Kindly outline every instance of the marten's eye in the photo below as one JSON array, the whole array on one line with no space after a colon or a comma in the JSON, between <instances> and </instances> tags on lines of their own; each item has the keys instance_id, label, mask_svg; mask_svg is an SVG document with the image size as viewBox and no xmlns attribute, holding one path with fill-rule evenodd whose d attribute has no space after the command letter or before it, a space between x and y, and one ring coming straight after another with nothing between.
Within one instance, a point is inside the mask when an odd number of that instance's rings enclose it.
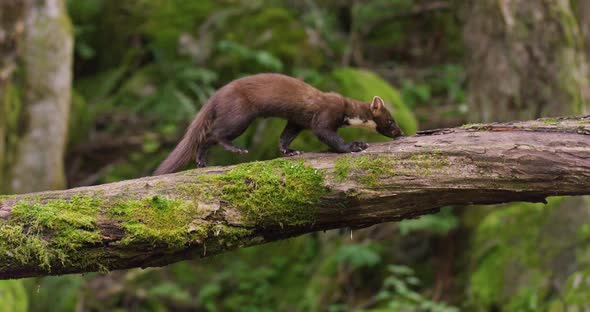
<instances>
[{"instance_id":1,"label":"marten's eye","mask_svg":"<svg viewBox=\"0 0 590 312\"><path fill-rule=\"evenodd\" d=\"M389 123L390 126L395 126L396 124L394 120L390 120Z\"/></svg>"}]
</instances>

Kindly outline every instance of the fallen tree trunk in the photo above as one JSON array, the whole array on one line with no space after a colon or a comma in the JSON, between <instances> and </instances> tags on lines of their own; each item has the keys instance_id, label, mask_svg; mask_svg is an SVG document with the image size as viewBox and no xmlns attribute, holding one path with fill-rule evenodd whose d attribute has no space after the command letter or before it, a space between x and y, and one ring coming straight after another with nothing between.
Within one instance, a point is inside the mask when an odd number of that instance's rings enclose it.
<instances>
[{"instance_id":1,"label":"fallen tree trunk","mask_svg":"<svg viewBox=\"0 0 590 312\"><path fill-rule=\"evenodd\" d=\"M243 164L229 167L213 167L160 176L67 190L0 197L0 279L166 265L173 262L282 239L311 232L344 227L365 227L373 224L399 220L433 212L445 205L491 204L515 201L543 202L547 196L590 195L590 116L543 119L528 122L466 125L459 128L426 131L390 142L373 144L364 152L352 154L309 154L299 157Z\"/></svg>"}]
</instances>

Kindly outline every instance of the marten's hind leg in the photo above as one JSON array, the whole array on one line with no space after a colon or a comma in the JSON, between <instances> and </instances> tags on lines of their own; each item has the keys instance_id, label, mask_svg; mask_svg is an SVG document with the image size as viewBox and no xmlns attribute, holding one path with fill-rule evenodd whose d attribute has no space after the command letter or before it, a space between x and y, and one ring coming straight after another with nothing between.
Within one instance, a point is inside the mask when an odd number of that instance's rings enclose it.
<instances>
[{"instance_id":1,"label":"marten's hind leg","mask_svg":"<svg viewBox=\"0 0 590 312\"><path fill-rule=\"evenodd\" d=\"M207 152L212 143L209 142L205 142L198 148L195 155L195 159L197 168L201 168L206 167L206 162Z\"/></svg>"},{"instance_id":2,"label":"marten's hind leg","mask_svg":"<svg viewBox=\"0 0 590 312\"><path fill-rule=\"evenodd\" d=\"M235 153L240 154L247 154L248 152L248 150L234 146L230 141L225 139L222 139L217 141L225 150Z\"/></svg>"},{"instance_id":3,"label":"marten's hind leg","mask_svg":"<svg viewBox=\"0 0 590 312\"><path fill-rule=\"evenodd\" d=\"M212 133L213 140L215 141L228 151L239 154L247 154L249 150L234 146L231 141L236 138L244 132L253 120L254 119L246 114L241 114L237 112L232 112L232 114L224 115L219 116L216 122L216 127Z\"/></svg>"}]
</instances>

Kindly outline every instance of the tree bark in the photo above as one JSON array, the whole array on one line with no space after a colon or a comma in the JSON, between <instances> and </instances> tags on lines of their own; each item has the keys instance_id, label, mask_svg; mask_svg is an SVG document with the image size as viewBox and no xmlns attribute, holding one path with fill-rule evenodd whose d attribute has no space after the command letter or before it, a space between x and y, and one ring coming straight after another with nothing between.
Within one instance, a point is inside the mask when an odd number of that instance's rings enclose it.
<instances>
[{"instance_id":1,"label":"tree bark","mask_svg":"<svg viewBox=\"0 0 590 312\"><path fill-rule=\"evenodd\" d=\"M583 38L584 45L587 53L587 57L590 56L590 2L582 0L575 0L575 6L578 20Z\"/></svg>"},{"instance_id":2,"label":"tree bark","mask_svg":"<svg viewBox=\"0 0 590 312\"><path fill-rule=\"evenodd\" d=\"M589 81L588 61L585 56L583 33L573 12L570 0L557 1L525 0L483 0L466 2L467 19L464 28L464 39L469 51L468 74L468 84L470 111L470 120L487 122L492 121L525 120L548 116L588 113Z\"/></svg>"},{"instance_id":3,"label":"tree bark","mask_svg":"<svg viewBox=\"0 0 590 312\"><path fill-rule=\"evenodd\" d=\"M19 193L65 188L65 178L63 161L66 143L72 76L73 40L71 25L63 0L23 1L8 0L0 5L2 24L0 30L0 41L3 36L10 39L1 45L0 58L8 60L2 66L0 80L0 105L2 112L0 119L0 176L3 182L0 188L12 193ZM4 16L11 17L4 20Z\"/></svg>"},{"instance_id":4,"label":"tree bark","mask_svg":"<svg viewBox=\"0 0 590 312\"><path fill-rule=\"evenodd\" d=\"M230 167L215 167L71 190L7 196L0 203L0 278L14 278L165 265L192 257L206 256L241 247L265 243L311 232L343 227L361 227L428 214L446 205L491 204L515 201L543 202L547 196L590 194L590 116L575 118L567 117L515 123L466 125L460 128L425 131L415 136L373 145L365 152L352 154L310 154L300 157L242 164Z\"/></svg>"}]
</instances>

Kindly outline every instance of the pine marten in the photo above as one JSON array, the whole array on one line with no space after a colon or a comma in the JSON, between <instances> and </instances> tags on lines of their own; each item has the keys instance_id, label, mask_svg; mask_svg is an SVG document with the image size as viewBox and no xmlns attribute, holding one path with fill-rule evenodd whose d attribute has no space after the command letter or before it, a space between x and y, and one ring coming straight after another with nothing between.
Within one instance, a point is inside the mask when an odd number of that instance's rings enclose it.
<instances>
[{"instance_id":1,"label":"pine marten","mask_svg":"<svg viewBox=\"0 0 590 312\"><path fill-rule=\"evenodd\" d=\"M347 143L337 134L337 129L344 126L366 128L376 131L385 136L393 138L402 135L402 132L386 108L382 99L376 96L368 103L357 101L332 92L323 92L298 79L279 74L257 74L232 81L213 94L192 122L182 140L153 174L158 175L176 172L194 159L198 167L204 167L207 149L218 143L228 151L240 154L247 154L248 150L233 146L232 140L241 135L257 117L278 117L286 119L288 122L280 137L279 147L282 155L290 156L302 153L289 148L290 144L303 129L310 129L323 142L339 153L359 152L367 148L367 143L358 141Z\"/></svg>"}]
</instances>

